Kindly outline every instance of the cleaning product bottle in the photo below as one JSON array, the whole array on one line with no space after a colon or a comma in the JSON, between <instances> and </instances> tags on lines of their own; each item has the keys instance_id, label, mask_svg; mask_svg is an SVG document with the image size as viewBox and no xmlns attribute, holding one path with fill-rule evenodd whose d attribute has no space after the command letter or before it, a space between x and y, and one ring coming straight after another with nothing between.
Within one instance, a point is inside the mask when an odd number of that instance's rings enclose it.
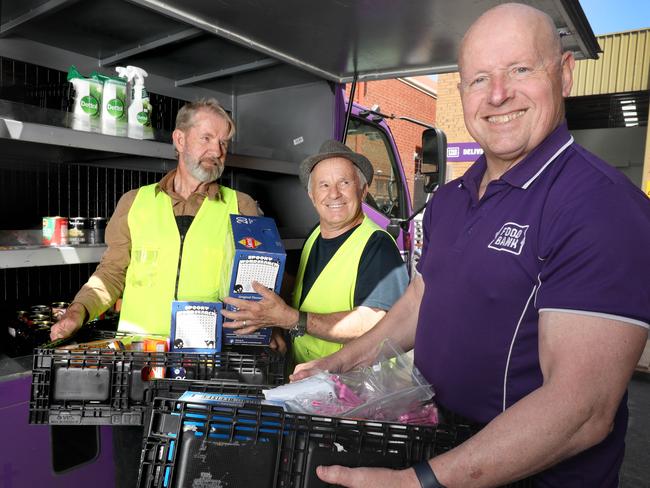
<instances>
[{"instance_id":1,"label":"cleaning product bottle","mask_svg":"<svg viewBox=\"0 0 650 488\"><path fill-rule=\"evenodd\" d=\"M151 106L148 93L144 86L144 78L148 76L147 72L143 69L138 67L130 65L126 67L125 74L131 85L130 96L130 102L128 110L128 136L133 138L144 139L153 137L153 130L151 124Z\"/></svg>"},{"instance_id":2,"label":"cleaning product bottle","mask_svg":"<svg viewBox=\"0 0 650 488\"><path fill-rule=\"evenodd\" d=\"M102 133L111 135L122 136L127 136L126 93L126 87L127 81L122 73L125 68L119 67L116 70L120 76L116 77L108 76L95 72L92 75L103 82L103 91L101 117L101 125Z\"/></svg>"},{"instance_id":3,"label":"cleaning product bottle","mask_svg":"<svg viewBox=\"0 0 650 488\"><path fill-rule=\"evenodd\" d=\"M102 100L103 84L102 82L93 78L86 78L80 74L75 65L69 68L67 79L73 85L75 93L75 98L73 111L71 115L71 120L70 127L76 130L95 131L99 131L100 109Z\"/></svg>"}]
</instances>

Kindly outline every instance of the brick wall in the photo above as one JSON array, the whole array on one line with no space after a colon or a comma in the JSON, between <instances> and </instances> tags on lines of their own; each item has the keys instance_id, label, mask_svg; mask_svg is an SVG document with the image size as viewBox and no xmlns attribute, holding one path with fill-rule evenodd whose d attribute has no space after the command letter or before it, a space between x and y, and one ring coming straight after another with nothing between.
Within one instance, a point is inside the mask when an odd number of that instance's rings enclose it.
<instances>
[{"instance_id":1,"label":"brick wall","mask_svg":"<svg viewBox=\"0 0 650 488\"><path fill-rule=\"evenodd\" d=\"M464 121L461 101L457 85L460 79L458 73L451 73L438 75L438 93L437 120L438 126L446 133L448 143L469 142L475 142L467 130ZM447 164L447 169L446 182L459 177L471 166L472 162L453 162Z\"/></svg>"},{"instance_id":2,"label":"brick wall","mask_svg":"<svg viewBox=\"0 0 650 488\"><path fill-rule=\"evenodd\" d=\"M467 131L464 122L460 97L457 87L459 80L459 74L457 73L438 75L438 93L437 122L439 127L446 133L448 142L472 142L474 141Z\"/></svg>"},{"instance_id":3,"label":"brick wall","mask_svg":"<svg viewBox=\"0 0 650 488\"><path fill-rule=\"evenodd\" d=\"M410 117L433 125L436 121L436 99L430 94L399 79L393 79L358 83L354 101L368 108L378 104L382 113ZM409 122L397 120L388 120L387 123L394 137L404 169L412 198L415 166L414 161L414 153L421 145L421 136L423 128ZM349 84L346 90L346 95L349 96Z\"/></svg>"}]
</instances>

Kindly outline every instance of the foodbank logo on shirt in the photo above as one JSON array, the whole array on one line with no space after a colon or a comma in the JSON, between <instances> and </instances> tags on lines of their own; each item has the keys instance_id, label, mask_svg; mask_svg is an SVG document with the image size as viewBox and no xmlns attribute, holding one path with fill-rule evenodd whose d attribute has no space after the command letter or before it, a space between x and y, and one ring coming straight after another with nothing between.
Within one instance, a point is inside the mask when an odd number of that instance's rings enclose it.
<instances>
[{"instance_id":1,"label":"foodbank logo on shirt","mask_svg":"<svg viewBox=\"0 0 650 488\"><path fill-rule=\"evenodd\" d=\"M502 226L488 246L491 249L508 252L516 255L520 255L525 243L526 235L529 225L522 225L512 222L507 222Z\"/></svg>"}]
</instances>

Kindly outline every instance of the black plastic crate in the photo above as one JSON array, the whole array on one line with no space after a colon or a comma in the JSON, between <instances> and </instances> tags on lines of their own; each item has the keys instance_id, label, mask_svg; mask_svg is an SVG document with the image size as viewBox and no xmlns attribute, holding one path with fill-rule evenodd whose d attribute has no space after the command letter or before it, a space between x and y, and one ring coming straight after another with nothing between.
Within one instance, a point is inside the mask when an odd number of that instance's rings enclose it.
<instances>
[{"instance_id":1,"label":"black plastic crate","mask_svg":"<svg viewBox=\"0 0 650 488\"><path fill-rule=\"evenodd\" d=\"M241 383L216 380L196 380L174 379L165 378L151 380L145 393L145 402L149 405L153 404L153 399L157 397L163 397L167 399L177 399L183 394L188 391L204 393L230 395L253 399L259 399L263 398L263 390L272 388L278 385L262 385Z\"/></svg>"},{"instance_id":2,"label":"black plastic crate","mask_svg":"<svg viewBox=\"0 0 650 488\"><path fill-rule=\"evenodd\" d=\"M148 392L152 385L150 373L163 367L165 377L181 377L185 380L208 380L231 385L233 390L242 389L244 385L256 386L258 390L264 385L276 386L284 383L284 357L268 349L256 348L253 353L227 351L213 354L198 354L194 353L117 351L106 349L67 351L40 349L34 351L29 421L34 424L95 425L142 425L145 412L154 397Z\"/></svg>"},{"instance_id":3,"label":"black plastic crate","mask_svg":"<svg viewBox=\"0 0 650 488\"><path fill-rule=\"evenodd\" d=\"M147 388L144 392L144 401L147 406L142 416L144 425L148 425L151 412L151 408L148 408L156 397L163 397L169 399L178 399L185 393L190 391L199 394L224 395L230 397L244 398L252 401L264 398L263 390L273 388L275 385L265 385L249 384L216 380L190 380L165 378L152 380L148 383Z\"/></svg>"},{"instance_id":4,"label":"black plastic crate","mask_svg":"<svg viewBox=\"0 0 650 488\"><path fill-rule=\"evenodd\" d=\"M144 441L138 488L192 487L198 484L208 486L220 480L220 486L275 488L314 488L328 486L315 475L316 466L323 464L339 464L352 467L363 466L405 468L453 448L468 437L460 436L455 429L342 419L287 413L278 407L247 402L215 404L210 405L170 399L156 398L153 403L148 429Z\"/></svg>"}]
</instances>

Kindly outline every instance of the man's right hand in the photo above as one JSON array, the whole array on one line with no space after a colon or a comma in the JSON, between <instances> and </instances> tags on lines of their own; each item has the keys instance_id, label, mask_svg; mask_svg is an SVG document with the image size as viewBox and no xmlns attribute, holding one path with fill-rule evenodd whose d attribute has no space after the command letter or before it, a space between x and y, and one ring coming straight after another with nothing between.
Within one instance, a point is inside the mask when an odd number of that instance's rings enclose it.
<instances>
[{"instance_id":1,"label":"man's right hand","mask_svg":"<svg viewBox=\"0 0 650 488\"><path fill-rule=\"evenodd\" d=\"M52 326L49 339L54 340L67 338L71 336L79 330L85 321L87 312L84 306L78 303L72 303L57 323Z\"/></svg>"},{"instance_id":2,"label":"man's right hand","mask_svg":"<svg viewBox=\"0 0 650 488\"><path fill-rule=\"evenodd\" d=\"M290 382L298 381L309 377L321 372L326 371L332 373L341 373L342 366L338 360L339 353L334 353L334 354L318 359L296 365L293 373L289 377Z\"/></svg>"}]
</instances>

